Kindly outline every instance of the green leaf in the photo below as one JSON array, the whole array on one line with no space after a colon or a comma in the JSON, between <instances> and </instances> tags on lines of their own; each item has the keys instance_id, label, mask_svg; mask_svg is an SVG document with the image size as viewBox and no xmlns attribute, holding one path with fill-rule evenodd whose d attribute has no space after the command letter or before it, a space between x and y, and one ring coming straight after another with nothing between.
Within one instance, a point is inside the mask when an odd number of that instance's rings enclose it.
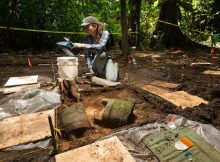
<instances>
[{"instance_id":1,"label":"green leaf","mask_svg":"<svg viewBox=\"0 0 220 162\"><path fill-rule=\"evenodd\" d=\"M191 3L183 2L185 1L180 1L179 4L185 11L188 11L193 12L193 7Z\"/></svg>"}]
</instances>

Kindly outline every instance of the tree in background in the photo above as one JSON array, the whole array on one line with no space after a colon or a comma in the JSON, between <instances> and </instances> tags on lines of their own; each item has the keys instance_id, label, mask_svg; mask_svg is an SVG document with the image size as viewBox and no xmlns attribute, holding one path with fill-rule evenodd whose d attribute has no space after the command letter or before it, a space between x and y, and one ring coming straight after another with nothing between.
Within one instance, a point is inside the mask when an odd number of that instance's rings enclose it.
<instances>
[{"instance_id":1,"label":"tree in background","mask_svg":"<svg viewBox=\"0 0 220 162\"><path fill-rule=\"evenodd\" d=\"M142 0L129 0L129 8L130 12L129 17L129 26L131 30L131 32L135 32L131 34L130 33L130 37L133 39L133 43L130 45L136 46L137 50L141 49L140 48L140 24L141 10Z\"/></svg>"},{"instance_id":2,"label":"tree in background","mask_svg":"<svg viewBox=\"0 0 220 162\"><path fill-rule=\"evenodd\" d=\"M120 0L121 14L121 21L122 37L122 43L121 41L123 56L124 54L124 58L127 58L128 54L128 35L127 30L128 32L127 28L128 30L127 25L127 17L126 4L126 0Z\"/></svg>"},{"instance_id":3,"label":"tree in background","mask_svg":"<svg viewBox=\"0 0 220 162\"><path fill-rule=\"evenodd\" d=\"M188 40L182 33L178 25L178 19L180 19L180 15L181 15L179 6L178 6L177 2L181 2L177 0L161 0L159 4L160 5L160 9L159 20L160 20L171 23L177 25L175 26L168 24L163 23L158 21L154 32L154 36L152 37L151 46L153 49L158 43L163 45L167 48L174 47L184 47L188 44L190 44L191 47L191 41Z\"/></svg>"},{"instance_id":4,"label":"tree in background","mask_svg":"<svg viewBox=\"0 0 220 162\"><path fill-rule=\"evenodd\" d=\"M84 17L91 15L96 16L98 19L106 24L106 28L111 32L121 33L120 22L120 3L116 1L103 0L97 1L80 0L76 1L72 0L71 1L67 0L59 1L61 0L17 0L16 6L16 12L12 12L12 8L11 3L16 0L2 0L0 3L0 26L8 26L10 19L10 27L26 28L33 29L45 30L60 31L69 31L78 32L83 30L80 27L81 22ZM11 41L9 44L11 48L19 50L20 49L34 48L38 50L43 48L47 49L54 48L56 41L62 39L63 34L40 33L21 31L16 31L10 30L11 33L9 37ZM6 36L5 34L1 34L0 41L0 49L5 48L6 44L5 40ZM80 41L85 36L81 35L69 35L73 41ZM4 33L5 31L0 29L0 32ZM13 13L10 17L10 13Z\"/></svg>"},{"instance_id":5,"label":"tree in background","mask_svg":"<svg viewBox=\"0 0 220 162\"><path fill-rule=\"evenodd\" d=\"M218 0L214 0L214 1L211 8L212 9L211 14L213 15L212 20L211 20L209 25L212 27L215 33L220 33L220 1Z\"/></svg>"},{"instance_id":6,"label":"tree in background","mask_svg":"<svg viewBox=\"0 0 220 162\"><path fill-rule=\"evenodd\" d=\"M159 2L160 9L159 20L160 20L174 24L174 25L167 24L162 22L158 21L150 44L152 48L156 47L159 43L167 48L175 47L179 47L187 49L192 48L199 48L197 47L203 48L207 48L193 41L189 38L184 35L181 30L178 22L180 22L182 15L180 8L181 6L185 11L189 12L193 12L193 9L192 0L182 1L184 0L160 0ZM191 23L189 22L185 22L189 24Z\"/></svg>"},{"instance_id":7,"label":"tree in background","mask_svg":"<svg viewBox=\"0 0 220 162\"><path fill-rule=\"evenodd\" d=\"M183 30L182 31L187 37L196 42L206 41L209 37L210 35L213 31L212 25L210 23L213 18L212 8L213 0L205 0L201 1L191 0L187 0L188 4L190 4L190 8L192 8L194 9L190 12L189 12L185 9L184 11L183 7L181 10L182 14L182 18L180 22L180 25ZM196 32L193 30L197 30L201 32ZM191 30L186 30L186 29L190 29ZM187 6L184 7L187 8Z\"/></svg>"},{"instance_id":8,"label":"tree in background","mask_svg":"<svg viewBox=\"0 0 220 162\"><path fill-rule=\"evenodd\" d=\"M186 28L219 33L219 9L220 5L218 0L205 0L201 1L197 0L126 0L123 2L127 5L128 21L128 28L130 28L132 32L138 32L138 34L131 38L137 48L141 45L155 47L159 44L163 47L170 47L174 46L187 47L191 47L195 45L191 40L199 42L208 38L204 35L184 29ZM98 19L106 24L106 28L111 32L118 33L122 33L121 22L121 9L120 0L101 0L97 1L81 0L62 0L64 1L56 0L0 0L0 26L25 28L58 31L72 31L77 32L83 29L79 27L83 18L89 15L96 16ZM22 49L33 48L38 50L41 49L49 49L54 48L56 41L62 39L63 34L39 33L19 31L15 31L11 30L7 35L5 31L6 30L0 29L0 50L7 46L6 41L14 49ZM69 35L73 41L77 41L82 40L83 35ZM157 21L158 17L162 20L178 25L180 27L171 26ZM115 34L114 37L119 40L121 36ZM151 44L149 43L151 39Z\"/></svg>"}]
</instances>

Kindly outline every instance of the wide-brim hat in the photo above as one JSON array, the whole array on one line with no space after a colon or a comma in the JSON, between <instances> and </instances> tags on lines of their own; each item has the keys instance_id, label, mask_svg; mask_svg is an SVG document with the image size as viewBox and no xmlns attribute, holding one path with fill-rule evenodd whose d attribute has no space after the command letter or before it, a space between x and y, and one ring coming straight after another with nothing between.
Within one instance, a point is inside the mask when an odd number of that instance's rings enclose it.
<instances>
[{"instance_id":1,"label":"wide-brim hat","mask_svg":"<svg viewBox=\"0 0 220 162\"><path fill-rule=\"evenodd\" d=\"M97 18L92 16L87 16L89 17L84 18L82 24L79 26L86 26L90 24L100 24L100 23Z\"/></svg>"}]
</instances>

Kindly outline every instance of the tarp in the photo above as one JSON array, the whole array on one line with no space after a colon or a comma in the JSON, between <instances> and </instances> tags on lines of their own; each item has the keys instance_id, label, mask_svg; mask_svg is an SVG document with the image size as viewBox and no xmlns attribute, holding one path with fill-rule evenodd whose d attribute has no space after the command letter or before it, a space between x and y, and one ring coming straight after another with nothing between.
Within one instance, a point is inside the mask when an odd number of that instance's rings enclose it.
<instances>
[{"instance_id":1,"label":"tarp","mask_svg":"<svg viewBox=\"0 0 220 162\"><path fill-rule=\"evenodd\" d=\"M32 89L34 90L30 90L22 91L9 95L1 100L0 101L0 120L2 120L5 118L18 115L25 114L42 111L46 110L53 109L61 105L60 96L59 94L53 92L49 92L39 89Z\"/></svg>"},{"instance_id":2,"label":"tarp","mask_svg":"<svg viewBox=\"0 0 220 162\"><path fill-rule=\"evenodd\" d=\"M60 96L58 93L53 92L49 92L39 89L33 89L35 90L30 90L22 91L9 95L1 100L0 101L0 121L6 118L23 114L27 114L47 110L54 109L60 106L61 105ZM9 147L5 150L20 150L27 149L35 147L39 147L43 148L47 147L50 141L50 139L45 139L47 140L40 141L36 143L31 143L23 145Z\"/></svg>"},{"instance_id":3,"label":"tarp","mask_svg":"<svg viewBox=\"0 0 220 162\"><path fill-rule=\"evenodd\" d=\"M187 162L190 160L202 162L219 162L220 158L220 153L219 153L215 150L213 146L206 142L203 138L198 135L191 129L184 127L179 127L177 128L172 130L164 131L152 134L148 136L143 140L146 145L155 155L160 161L161 162L175 162L179 161L183 162Z\"/></svg>"},{"instance_id":4,"label":"tarp","mask_svg":"<svg viewBox=\"0 0 220 162\"><path fill-rule=\"evenodd\" d=\"M144 125L140 127L134 127L127 130L122 130L118 132L112 134L104 138L108 138L110 136L118 136L118 137L126 147L130 153L135 159L138 162L158 162L158 160L154 154L147 148L143 142L143 141L147 136L157 132L160 132L174 129L180 126L186 127L191 129L198 135L211 145L219 152L220 152L220 131L210 125L197 122L189 120L184 117L175 115L168 115L166 119L166 120L148 124Z\"/></svg>"}]
</instances>

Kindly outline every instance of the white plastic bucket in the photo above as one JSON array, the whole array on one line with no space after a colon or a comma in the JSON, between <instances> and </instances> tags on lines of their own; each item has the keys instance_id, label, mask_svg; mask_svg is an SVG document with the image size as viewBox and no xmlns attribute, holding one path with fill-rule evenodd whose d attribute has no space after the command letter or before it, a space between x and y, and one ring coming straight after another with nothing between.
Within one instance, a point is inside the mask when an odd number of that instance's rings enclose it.
<instances>
[{"instance_id":1,"label":"white plastic bucket","mask_svg":"<svg viewBox=\"0 0 220 162\"><path fill-rule=\"evenodd\" d=\"M78 58L76 57L58 57L57 60L58 70L59 78L64 78L68 79L66 78L73 80L77 78L78 76Z\"/></svg>"}]
</instances>

